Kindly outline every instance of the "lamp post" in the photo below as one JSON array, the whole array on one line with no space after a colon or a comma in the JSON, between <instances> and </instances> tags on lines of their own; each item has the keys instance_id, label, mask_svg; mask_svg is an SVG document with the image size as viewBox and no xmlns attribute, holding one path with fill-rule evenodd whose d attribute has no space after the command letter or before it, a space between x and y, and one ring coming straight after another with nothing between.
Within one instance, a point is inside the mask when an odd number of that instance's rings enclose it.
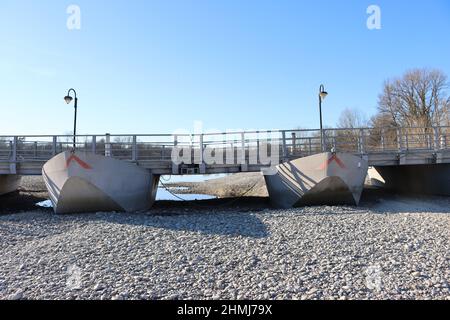
<instances>
[{"instance_id":1,"label":"lamp post","mask_svg":"<svg viewBox=\"0 0 450 320\"><path fill-rule=\"evenodd\" d=\"M322 85L321 83L319 90L319 105L320 121L320 125L321 151L324 152L324 137L323 132L322 113L322 102L326 97L329 94L325 91L323 83Z\"/></svg>"},{"instance_id":2,"label":"lamp post","mask_svg":"<svg viewBox=\"0 0 450 320\"><path fill-rule=\"evenodd\" d=\"M70 89L69 89L67 94L64 98L65 102L68 104L70 104L73 99L71 95L70 97L70 92L73 91L74 95L74 122L73 141L73 147L72 152L75 152L76 146L76 129L77 111L77 103L78 101L76 91L72 88Z\"/></svg>"}]
</instances>

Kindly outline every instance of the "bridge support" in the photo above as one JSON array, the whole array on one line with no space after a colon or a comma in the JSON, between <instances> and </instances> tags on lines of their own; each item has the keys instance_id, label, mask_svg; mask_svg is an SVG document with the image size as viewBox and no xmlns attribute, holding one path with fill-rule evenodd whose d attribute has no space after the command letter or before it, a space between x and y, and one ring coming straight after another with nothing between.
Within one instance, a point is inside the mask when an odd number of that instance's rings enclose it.
<instances>
[{"instance_id":1,"label":"bridge support","mask_svg":"<svg viewBox=\"0 0 450 320\"><path fill-rule=\"evenodd\" d=\"M400 192L423 194L438 195L450 196L450 164L440 163L442 164L411 165L389 166L379 166L375 168L384 180L384 187Z\"/></svg>"},{"instance_id":2,"label":"bridge support","mask_svg":"<svg viewBox=\"0 0 450 320\"><path fill-rule=\"evenodd\" d=\"M56 156L47 162L42 169L42 173L55 213L67 213L109 211L123 211L132 212L148 210L154 204L160 175L153 175L147 170L127 162L107 157L84 152L65 152Z\"/></svg>"},{"instance_id":3,"label":"bridge support","mask_svg":"<svg viewBox=\"0 0 450 320\"><path fill-rule=\"evenodd\" d=\"M21 176L17 175L0 175L0 195L1 195L16 191L18 188L21 180Z\"/></svg>"},{"instance_id":4,"label":"bridge support","mask_svg":"<svg viewBox=\"0 0 450 320\"><path fill-rule=\"evenodd\" d=\"M332 153L328 152L294 160L278 165L275 170L270 170L265 172L265 179L271 202L275 207L282 208L286 208L311 205L333 204L345 204L358 205L364 185L364 181L367 174L368 164L366 158L344 153Z\"/></svg>"}]
</instances>

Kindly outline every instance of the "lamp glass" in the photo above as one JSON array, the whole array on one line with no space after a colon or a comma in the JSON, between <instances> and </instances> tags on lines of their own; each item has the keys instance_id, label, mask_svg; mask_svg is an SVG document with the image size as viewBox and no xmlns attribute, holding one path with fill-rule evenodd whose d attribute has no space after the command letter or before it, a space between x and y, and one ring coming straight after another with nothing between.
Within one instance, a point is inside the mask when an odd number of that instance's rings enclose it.
<instances>
[{"instance_id":1,"label":"lamp glass","mask_svg":"<svg viewBox=\"0 0 450 320\"><path fill-rule=\"evenodd\" d=\"M71 96L65 96L64 99L67 104L70 104L73 99Z\"/></svg>"},{"instance_id":2,"label":"lamp glass","mask_svg":"<svg viewBox=\"0 0 450 320\"><path fill-rule=\"evenodd\" d=\"M321 93L320 91L320 96L323 100L324 99L327 97L328 93L326 91L322 91Z\"/></svg>"}]
</instances>

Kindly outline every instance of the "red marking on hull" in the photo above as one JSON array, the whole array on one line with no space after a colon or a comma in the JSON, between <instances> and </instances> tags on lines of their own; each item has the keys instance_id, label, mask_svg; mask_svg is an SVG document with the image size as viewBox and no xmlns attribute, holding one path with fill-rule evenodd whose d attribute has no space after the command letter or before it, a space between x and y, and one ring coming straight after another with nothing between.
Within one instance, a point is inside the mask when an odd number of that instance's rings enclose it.
<instances>
[{"instance_id":1,"label":"red marking on hull","mask_svg":"<svg viewBox=\"0 0 450 320\"><path fill-rule=\"evenodd\" d=\"M344 163L335 155L332 155L332 157L323 163L319 168L319 170L323 170L327 168L334 160L341 169L346 169L346 167Z\"/></svg>"},{"instance_id":2,"label":"red marking on hull","mask_svg":"<svg viewBox=\"0 0 450 320\"><path fill-rule=\"evenodd\" d=\"M83 161L81 159L74 155L72 155L67 159L66 163L66 167L68 168L71 162L74 161L78 163L81 167L87 170L92 169L92 167L90 165Z\"/></svg>"}]
</instances>

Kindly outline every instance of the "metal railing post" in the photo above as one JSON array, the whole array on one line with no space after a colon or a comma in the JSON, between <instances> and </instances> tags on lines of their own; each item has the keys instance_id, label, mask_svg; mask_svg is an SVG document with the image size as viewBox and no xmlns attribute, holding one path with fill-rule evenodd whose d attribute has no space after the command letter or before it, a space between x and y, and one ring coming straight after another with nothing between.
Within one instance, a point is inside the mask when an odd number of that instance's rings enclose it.
<instances>
[{"instance_id":1,"label":"metal railing post","mask_svg":"<svg viewBox=\"0 0 450 320\"><path fill-rule=\"evenodd\" d=\"M132 142L132 161L135 162L136 162L138 158L137 141L137 136L135 135L133 135Z\"/></svg>"},{"instance_id":2,"label":"metal railing post","mask_svg":"<svg viewBox=\"0 0 450 320\"><path fill-rule=\"evenodd\" d=\"M434 140L430 134L426 134L425 132L426 147L429 151L430 150L434 149Z\"/></svg>"},{"instance_id":3,"label":"metal railing post","mask_svg":"<svg viewBox=\"0 0 450 320\"><path fill-rule=\"evenodd\" d=\"M173 157L171 154L171 161L172 170L172 174L178 174L179 172L179 166L173 161L174 159L172 157ZM173 155L173 149L176 149L178 145L178 139L177 135L173 135L173 140L174 138L173 144L172 153Z\"/></svg>"},{"instance_id":4,"label":"metal railing post","mask_svg":"<svg viewBox=\"0 0 450 320\"><path fill-rule=\"evenodd\" d=\"M404 136L405 136L405 140L406 148L407 152L409 149L409 145L408 132L406 132Z\"/></svg>"},{"instance_id":5,"label":"metal railing post","mask_svg":"<svg viewBox=\"0 0 450 320\"><path fill-rule=\"evenodd\" d=\"M247 171L246 153L245 148L245 133L243 132L241 132L241 170L243 171Z\"/></svg>"},{"instance_id":6,"label":"metal railing post","mask_svg":"<svg viewBox=\"0 0 450 320\"><path fill-rule=\"evenodd\" d=\"M398 151L401 152L402 152L403 146L401 133L401 129L399 128L398 127L396 131L397 139Z\"/></svg>"},{"instance_id":7,"label":"metal railing post","mask_svg":"<svg viewBox=\"0 0 450 320\"><path fill-rule=\"evenodd\" d=\"M437 151L440 149L439 136L439 129L438 127L434 127L433 129L434 137L434 150Z\"/></svg>"},{"instance_id":8,"label":"metal railing post","mask_svg":"<svg viewBox=\"0 0 450 320\"><path fill-rule=\"evenodd\" d=\"M204 147L204 136L205 135L201 134L199 136L199 148L200 152L199 159L199 163L200 165L203 164L204 160L204 153L203 155Z\"/></svg>"},{"instance_id":9,"label":"metal railing post","mask_svg":"<svg viewBox=\"0 0 450 320\"><path fill-rule=\"evenodd\" d=\"M441 135L440 140L440 148L441 150L445 150L447 148L446 143L446 137L445 135Z\"/></svg>"},{"instance_id":10,"label":"metal railing post","mask_svg":"<svg viewBox=\"0 0 450 320\"><path fill-rule=\"evenodd\" d=\"M296 152L297 147L296 134L297 133L293 132L291 133L292 143L292 153L295 154Z\"/></svg>"},{"instance_id":11,"label":"metal railing post","mask_svg":"<svg viewBox=\"0 0 450 320\"><path fill-rule=\"evenodd\" d=\"M16 162L18 157L17 158L18 148L18 142L19 140L17 136L15 136L13 140L14 140L13 143L13 161Z\"/></svg>"},{"instance_id":12,"label":"metal railing post","mask_svg":"<svg viewBox=\"0 0 450 320\"><path fill-rule=\"evenodd\" d=\"M52 156L55 156L57 153L57 136L53 136L52 147Z\"/></svg>"},{"instance_id":13,"label":"metal railing post","mask_svg":"<svg viewBox=\"0 0 450 320\"><path fill-rule=\"evenodd\" d=\"M12 152L12 157L10 165L10 170L11 174L16 174L17 172L17 159L18 141L18 137L16 136L15 135L13 139Z\"/></svg>"},{"instance_id":14,"label":"metal railing post","mask_svg":"<svg viewBox=\"0 0 450 320\"><path fill-rule=\"evenodd\" d=\"M226 164L227 160L228 149L227 145L226 140L223 140L224 137L222 133L221 137L222 136L221 146L222 150L222 163L225 164Z\"/></svg>"},{"instance_id":15,"label":"metal railing post","mask_svg":"<svg viewBox=\"0 0 450 320\"><path fill-rule=\"evenodd\" d=\"M106 133L105 144L105 156L107 157L111 157L111 151L110 134L108 133Z\"/></svg>"},{"instance_id":16,"label":"metal railing post","mask_svg":"<svg viewBox=\"0 0 450 320\"><path fill-rule=\"evenodd\" d=\"M365 152L364 130L362 129L360 129L359 132L359 153L362 154Z\"/></svg>"},{"instance_id":17,"label":"metal railing post","mask_svg":"<svg viewBox=\"0 0 450 320\"><path fill-rule=\"evenodd\" d=\"M282 131L282 148L283 160L286 161L287 155L286 138L286 132L284 131Z\"/></svg>"},{"instance_id":18,"label":"metal railing post","mask_svg":"<svg viewBox=\"0 0 450 320\"><path fill-rule=\"evenodd\" d=\"M199 162L200 172L201 174L205 174L206 172L206 166L204 162L204 134L200 134L199 138L200 148L200 157Z\"/></svg>"},{"instance_id":19,"label":"metal railing post","mask_svg":"<svg viewBox=\"0 0 450 320\"><path fill-rule=\"evenodd\" d=\"M230 144L229 150L230 150L226 157L226 164L230 164L234 165L235 163L235 159L237 160L237 153L235 150L234 141L231 141ZM238 161L236 161L237 164Z\"/></svg>"},{"instance_id":20,"label":"metal railing post","mask_svg":"<svg viewBox=\"0 0 450 320\"><path fill-rule=\"evenodd\" d=\"M92 147L91 145L92 149L92 153L95 154L96 152L96 136L94 136L96 135L92 136Z\"/></svg>"},{"instance_id":21,"label":"metal railing post","mask_svg":"<svg viewBox=\"0 0 450 320\"><path fill-rule=\"evenodd\" d=\"M260 142L259 131L257 131L257 148L256 153L257 151L256 156L256 164L259 164L260 162Z\"/></svg>"}]
</instances>

